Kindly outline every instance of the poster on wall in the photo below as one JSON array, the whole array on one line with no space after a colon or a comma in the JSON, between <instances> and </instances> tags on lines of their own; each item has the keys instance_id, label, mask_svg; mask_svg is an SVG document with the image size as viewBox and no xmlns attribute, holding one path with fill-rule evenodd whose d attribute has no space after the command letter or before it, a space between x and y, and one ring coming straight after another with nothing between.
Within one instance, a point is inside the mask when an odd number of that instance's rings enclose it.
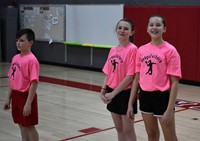
<instances>
[{"instance_id":1,"label":"poster on wall","mask_svg":"<svg viewBox=\"0 0 200 141\"><path fill-rule=\"evenodd\" d=\"M65 10L66 6L64 5L20 5L19 9L20 23L20 28L30 28L35 32L36 36L36 40L42 41L55 42L64 42L66 37L65 32L66 34L65 29L66 11Z\"/></svg>"}]
</instances>

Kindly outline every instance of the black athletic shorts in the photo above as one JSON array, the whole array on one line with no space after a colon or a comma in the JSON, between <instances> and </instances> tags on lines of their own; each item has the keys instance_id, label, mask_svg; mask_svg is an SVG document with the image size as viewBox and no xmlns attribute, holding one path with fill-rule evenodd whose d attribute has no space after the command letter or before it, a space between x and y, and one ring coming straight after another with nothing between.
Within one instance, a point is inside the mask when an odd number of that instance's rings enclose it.
<instances>
[{"instance_id":1,"label":"black athletic shorts","mask_svg":"<svg viewBox=\"0 0 200 141\"><path fill-rule=\"evenodd\" d=\"M111 112L122 115L126 115L127 112L129 99L130 95L131 89L127 89L129 90L124 90L120 92L120 93L115 96L109 104L107 104L107 109ZM136 99L133 105L133 111L134 109L133 113L136 114L137 114L137 99ZM111 92L114 90L111 88L107 87L107 92Z\"/></svg>"},{"instance_id":2,"label":"black athletic shorts","mask_svg":"<svg viewBox=\"0 0 200 141\"><path fill-rule=\"evenodd\" d=\"M140 88L139 97L139 101L140 105L139 107L141 112L144 113L148 114L152 114L157 117L161 117L163 115L167 108L169 100L170 93L167 89L167 91L154 91L152 92L144 91L141 89Z\"/></svg>"}]
</instances>

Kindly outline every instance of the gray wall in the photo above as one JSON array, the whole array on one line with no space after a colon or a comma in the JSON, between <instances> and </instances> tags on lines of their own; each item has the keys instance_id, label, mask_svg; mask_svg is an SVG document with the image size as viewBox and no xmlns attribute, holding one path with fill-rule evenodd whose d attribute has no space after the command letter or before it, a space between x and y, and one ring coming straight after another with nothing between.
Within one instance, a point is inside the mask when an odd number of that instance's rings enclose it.
<instances>
[{"instance_id":1,"label":"gray wall","mask_svg":"<svg viewBox=\"0 0 200 141\"><path fill-rule=\"evenodd\" d=\"M18 13L18 9L16 8L4 8L4 7L0 9L0 13L1 31L1 43L2 59L4 61L11 61L12 58L17 52L15 41L16 40L15 36L17 31Z\"/></svg>"},{"instance_id":2,"label":"gray wall","mask_svg":"<svg viewBox=\"0 0 200 141\"><path fill-rule=\"evenodd\" d=\"M135 5L153 5L170 6L198 6L200 5L200 1L198 0L58 0L60 1L52 0L16 0L17 2L17 4L118 4ZM1 0L0 5L1 6L8 6L6 5L11 4L11 2L7 0Z\"/></svg>"},{"instance_id":3,"label":"gray wall","mask_svg":"<svg viewBox=\"0 0 200 141\"><path fill-rule=\"evenodd\" d=\"M40 42L36 41L32 49L35 54L38 58L40 62L59 64L64 65L68 65L98 69L102 68L107 57L109 49L89 48L85 48L77 46L66 46L63 44L58 43L54 43L50 45L46 42ZM80 0L61 0L57 1L53 0L17 0L17 6L20 4L120 4L140 6L200 6L200 0L94 0ZM2 49L3 47L3 52L6 52L6 56L3 59L3 61L10 61L10 59L16 51L15 49L10 47L10 46L14 45L15 40L13 36L11 39L8 35L14 35L17 29L13 29L20 25L16 23L16 26L12 27L6 24L14 23L15 18L5 18L6 15L2 15L4 18L0 19L3 24L0 28L4 28L2 32L3 36L1 37L1 45L3 44ZM0 2L0 11L4 6L4 10L8 5L12 5L10 1L4 0ZM8 30L11 28L13 30ZM2 38L5 34L6 36Z\"/></svg>"},{"instance_id":4,"label":"gray wall","mask_svg":"<svg viewBox=\"0 0 200 141\"><path fill-rule=\"evenodd\" d=\"M2 62L2 51L1 38L2 31L1 28L1 20L0 22L0 62Z\"/></svg>"}]
</instances>

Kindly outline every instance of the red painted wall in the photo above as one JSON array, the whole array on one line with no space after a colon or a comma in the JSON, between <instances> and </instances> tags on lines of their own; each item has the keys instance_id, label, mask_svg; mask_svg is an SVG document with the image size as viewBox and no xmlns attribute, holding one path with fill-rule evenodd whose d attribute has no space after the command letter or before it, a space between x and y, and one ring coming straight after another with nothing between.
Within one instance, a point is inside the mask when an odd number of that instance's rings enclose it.
<instances>
[{"instance_id":1,"label":"red painted wall","mask_svg":"<svg viewBox=\"0 0 200 141\"><path fill-rule=\"evenodd\" d=\"M157 14L161 15L166 19L167 25L167 31L164 36L164 39L175 46L181 57L182 66L182 70L183 80L187 80L196 81L200 82L200 28L199 23L200 25L200 7L176 7L156 6L125 6L124 9L124 17L129 18L134 22L135 26L135 43L138 47L150 41L150 38L146 31L148 19L151 15Z\"/></svg>"},{"instance_id":2,"label":"red painted wall","mask_svg":"<svg viewBox=\"0 0 200 141\"><path fill-rule=\"evenodd\" d=\"M197 54L197 81L200 82L200 34L198 37L198 41ZM198 22L200 23L200 15L199 13L199 18ZM199 26L198 32L200 33L200 28Z\"/></svg>"}]
</instances>

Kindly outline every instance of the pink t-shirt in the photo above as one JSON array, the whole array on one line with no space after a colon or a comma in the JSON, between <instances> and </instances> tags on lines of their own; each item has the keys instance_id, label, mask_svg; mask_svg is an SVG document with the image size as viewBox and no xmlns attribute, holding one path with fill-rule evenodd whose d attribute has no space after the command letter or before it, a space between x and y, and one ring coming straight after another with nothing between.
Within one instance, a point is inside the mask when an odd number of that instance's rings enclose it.
<instances>
[{"instance_id":1,"label":"pink t-shirt","mask_svg":"<svg viewBox=\"0 0 200 141\"><path fill-rule=\"evenodd\" d=\"M106 62L103 68L103 72L107 75L107 86L108 86L113 89L117 87L125 77L125 76L130 75L134 75L135 73L135 60L137 49L137 48L134 44L130 43L127 46L123 47L115 47L111 48ZM131 85L128 85L126 89L131 88Z\"/></svg>"},{"instance_id":2,"label":"pink t-shirt","mask_svg":"<svg viewBox=\"0 0 200 141\"><path fill-rule=\"evenodd\" d=\"M167 42L164 42L164 43L158 46L154 46L150 43L144 45L139 48L136 57L136 72L140 72L140 79L139 83L141 88L146 91L154 91L158 90L162 91L169 90L170 88L170 75L175 76L181 79L182 76L181 71L181 64L180 57L177 51L174 46L173 46Z\"/></svg>"},{"instance_id":3,"label":"pink t-shirt","mask_svg":"<svg viewBox=\"0 0 200 141\"><path fill-rule=\"evenodd\" d=\"M26 55L22 55L18 54L13 57L11 65L8 73L9 81L9 82L11 89L20 91L21 92L25 92L29 91L30 86L31 82L31 81L35 80L39 81L39 72L40 66L38 61L34 55L30 52L30 53Z\"/></svg>"}]
</instances>

